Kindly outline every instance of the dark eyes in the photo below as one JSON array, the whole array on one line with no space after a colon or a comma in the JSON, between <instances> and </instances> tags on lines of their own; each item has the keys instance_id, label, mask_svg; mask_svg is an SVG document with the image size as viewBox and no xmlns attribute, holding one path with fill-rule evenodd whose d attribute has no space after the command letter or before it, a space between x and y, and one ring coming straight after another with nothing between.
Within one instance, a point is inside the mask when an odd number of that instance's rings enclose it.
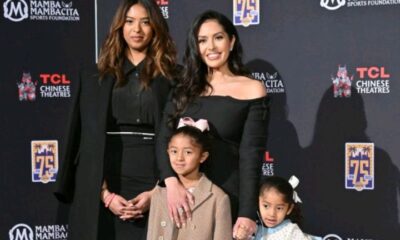
<instances>
[{"instance_id":1,"label":"dark eyes","mask_svg":"<svg viewBox=\"0 0 400 240\"><path fill-rule=\"evenodd\" d=\"M140 20L140 24L145 26L150 24L150 21L147 19L142 19L144 20ZM134 20L129 18L125 20L125 23L129 24L133 24L134 22Z\"/></svg>"},{"instance_id":2,"label":"dark eyes","mask_svg":"<svg viewBox=\"0 0 400 240\"><path fill-rule=\"evenodd\" d=\"M216 40L222 40L226 38L222 35L218 35L214 37ZM205 38L200 38L202 39L198 39L198 43L203 43L207 42L207 39Z\"/></svg>"}]
</instances>

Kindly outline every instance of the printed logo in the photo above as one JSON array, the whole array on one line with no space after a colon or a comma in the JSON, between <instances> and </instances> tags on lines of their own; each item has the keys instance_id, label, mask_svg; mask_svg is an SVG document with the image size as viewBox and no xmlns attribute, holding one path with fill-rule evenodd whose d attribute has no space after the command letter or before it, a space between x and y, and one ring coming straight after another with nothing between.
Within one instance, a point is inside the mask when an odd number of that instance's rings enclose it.
<instances>
[{"instance_id":1,"label":"printed logo","mask_svg":"<svg viewBox=\"0 0 400 240\"><path fill-rule=\"evenodd\" d=\"M19 22L25 19L33 20L46 21L79 21L80 17L79 13L77 9L73 7L73 2L71 1L67 3L63 1L55 0L30 0L29 4L24 0L7 0L3 5L4 13L4 17L14 22Z\"/></svg>"},{"instance_id":2,"label":"printed logo","mask_svg":"<svg viewBox=\"0 0 400 240\"><path fill-rule=\"evenodd\" d=\"M326 235L323 239L324 240L342 240L342 238L335 234L330 234Z\"/></svg>"},{"instance_id":3,"label":"printed logo","mask_svg":"<svg viewBox=\"0 0 400 240\"><path fill-rule=\"evenodd\" d=\"M323 7L329 10L336 10L343 6L345 6L346 2L346 0L321 0L320 3L321 7Z\"/></svg>"},{"instance_id":4,"label":"printed logo","mask_svg":"<svg viewBox=\"0 0 400 240\"><path fill-rule=\"evenodd\" d=\"M346 143L345 148L345 189L354 189L358 191L367 190L374 190L374 143Z\"/></svg>"},{"instance_id":5,"label":"printed logo","mask_svg":"<svg viewBox=\"0 0 400 240\"><path fill-rule=\"evenodd\" d=\"M70 84L71 81L67 78L66 74L50 73L41 73L39 76L42 83L42 84L39 88L40 92L40 96L43 98L67 98L71 97Z\"/></svg>"},{"instance_id":6,"label":"printed logo","mask_svg":"<svg viewBox=\"0 0 400 240\"><path fill-rule=\"evenodd\" d=\"M262 166L262 175L265 176L273 176L274 174L274 160L275 159L271 158L269 151L266 151L264 155L264 160Z\"/></svg>"},{"instance_id":7,"label":"printed logo","mask_svg":"<svg viewBox=\"0 0 400 240\"><path fill-rule=\"evenodd\" d=\"M169 18L169 0L157 0L157 4L158 4L164 18L167 19Z\"/></svg>"},{"instance_id":8,"label":"printed logo","mask_svg":"<svg viewBox=\"0 0 400 240\"><path fill-rule=\"evenodd\" d=\"M329 10L336 10L344 6L349 7L360 7L375 6L396 5L400 5L400 0L321 0L320 2L320 6Z\"/></svg>"},{"instance_id":9,"label":"printed logo","mask_svg":"<svg viewBox=\"0 0 400 240\"><path fill-rule=\"evenodd\" d=\"M21 81L17 82L19 101L34 101L36 98L36 89L39 89L39 93L38 96L42 98L67 98L71 97L71 93L70 84L71 82L68 78L66 74L52 73L43 73L39 74L40 83L38 86L38 81L33 81L31 73L25 73L25 71L22 75Z\"/></svg>"},{"instance_id":10,"label":"printed logo","mask_svg":"<svg viewBox=\"0 0 400 240\"><path fill-rule=\"evenodd\" d=\"M348 75L347 68L346 66L341 67L339 64L337 73L335 77L331 77L333 84L333 89L334 97L350 97L351 95L351 85L353 78L353 76L349 77Z\"/></svg>"},{"instance_id":11,"label":"printed logo","mask_svg":"<svg viewBox=\"0 0 400 240\"><path fill-rule=\"evenodd\" d=\"M391 76L385 67L381 66L357 67L355 69L356 73L356 77L352 76L354 75L349 76L346 66L341 66L339 65L337 73L335 77L331 77L333 84L333 89L334 97L351 97L351 85L360 94L390 94L390 80Z\"/></svg>"},{"instance_id":12,"label":"printed logo","mask_svg":"<svg viewBox=\"0 0 400 240\"><path fill-rule=\"evenodd\" d=\"M240 25L242 26L247 27L251 25L258 25L260 22L260 1L258 0L234 0L233 3L233 14L234 22L233 20L234 25Z\"/></svg>"},{"instance_id":13,"label":"printed logo","mask_svg":"<svg viewBox=\"0 0 400 240\"><path fill-rule=\"evenodd\" d=\"M57 140L44 140L42 141L31 141L32 173L32 182L41 182L45 184L49 182L55 182L58 170L58 144Z\"/></svg>"},{"instance_id":14,"label":"printed logo","mask_svg":"<svg viewBox=\"0 0 400 240\"><path fill-rule=\"evenodd\" d=\"M9 230L9 239L12 240L33 240L33 231L28 225L21 223L19 223Z\"/></svg>"},{"instance_id":15,"label":"printed logo","mask_svg":"<svg viewBox=\"0 0 400 240\"><path fill-rule=\"evenodd\" d=\"M22 76L21 81L17 83L19 100L22 101L34 101L36 98L36 89L37 81L32 81L32 78L30 73L23 73Z\"/></svg>"},{"instance_id":16,"label":"printed logo","mask_svg":"<svg viewBox=\"0 0 400 240\"><path fill-rule=\"evenodd\" d=\"M54 240L59 239L59 240L68 238L68 225L42 225L34 226L35 232L33 231L31 227L23 223L19 223L9 230L9 240L43 240L48 239Z\"/></svg>"},{"instance_id":17,"label":"printed logo","mask_svg":"<svg viewBox=\"0 0 400 240\"><path fill-rule=\"evenodd\" d=\"M4 17L14 22L19 22L23 20L28 18L28 5L25 0L21 0L17 1L7 0L7 1L3 3L3 8L4 14L3 12Z\"/></svg>"},{"instance_id":18,"label":"printed logo","mask_svg":"<svg viewBox=\"0 0 400 240\"><path fill-rule=\"evenodd\" d=\"M68 225L38 225L40 226L35 226L35 239L39 240L52 239L57 240L61 240L68 239Z\"/></svg>"},{"instance_id":19,"label":"printed logo","mask_svg":"<svg viewBox=\"0 0 400 240\"><path fill-rule=\"evenodd\" d=\"M253 78L258 79L256 80L261 80L265 86L267 90L267 93L283 93L285 92L285 88L284 87L283 82L280 78L278 72L271 74L267 72L253 72L252 74Z\"/></svg>"},{"instance_id":20,"label":"printed logo","mask_svg":"<svg viewBox=\"0 0 400 240\"><path fill-rule=\"evenodd\" d=\"M356 81L355 86L358 93L363 94L386 94L390 93L390 84L389 80L391 76L387 72L386 67L378 66L372 66L370 67L357 67L356 69L358 76L359 80Z\"/></svg>"}]
</instances>

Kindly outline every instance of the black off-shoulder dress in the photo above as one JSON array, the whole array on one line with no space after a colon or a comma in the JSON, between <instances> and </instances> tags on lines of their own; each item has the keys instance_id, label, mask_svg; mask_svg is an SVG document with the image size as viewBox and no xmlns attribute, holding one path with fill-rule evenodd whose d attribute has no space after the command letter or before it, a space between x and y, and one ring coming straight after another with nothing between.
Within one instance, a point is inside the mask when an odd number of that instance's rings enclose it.
<instances>
[{"instance_id":1,"label":"black off-shoulder dress","mask_svg":"<svg viewBox=\"0 0 400 240\"><path fill-rule=\"evenodd\" d=\"M209 123L212 147L209 159L203 164L202 169L211 181L223 189L229 195L231 202L233 220L235 221L237 217L247 217L255 220L258 203L258 186L261 173L262 158L266 147L268 116L268 111L269 97L264 97L247 100L236 99L229 96L222 96L213 95L209 96L201 96L188 106L186 110L180 117L190 117L196 120L201 119L207 119ZM166 153L167 146L167 142L173 130L169 128L167 123L174 111L174 106L170 101L165 109L160 131L157 141L157 160L160 170L160 174L161 180L174 175L173 171L169 164L168 157Z\"/></svg>"}]
</instances>

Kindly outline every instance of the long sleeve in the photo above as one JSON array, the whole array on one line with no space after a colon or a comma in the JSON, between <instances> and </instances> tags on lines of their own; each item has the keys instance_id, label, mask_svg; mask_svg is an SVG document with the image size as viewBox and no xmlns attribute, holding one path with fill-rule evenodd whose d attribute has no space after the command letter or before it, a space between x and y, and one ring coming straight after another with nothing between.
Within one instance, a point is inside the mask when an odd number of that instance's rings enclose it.
<instances>
[{"instance_id":1,"label":"long sleeve","mask_svg":"<svg viewBox=\"0 0 400 240\"><path fill-rule=\"evenodd\" d=\"M215 224L213 238L214 240L225 239L231 239L232 237L232 225L231 216L230 201L228 196L224 195L217 203L215 218Z\"/></svg>"},{"instance_id":2,"label":"long sleeve","mask_svg":"<svg viewBox=\"0 0 400 240\"><path fill-rule=\"evenodd\" d=\"M81 81L79 76L77 79L77 87L75 95L73 98L71 110L70 110L65 141L62 154L62 165L58 172L56 184L54 193L56 197L59 201L67 203L72 201L74 189L75 167L77 163L79 156L79 147L81 131L80 110Z\"/></svg>"},{"instance_id":3,"label":"long sleeve","mask_svg":"<svg viewBox=\"0 0 400 240\"><path fill-rule=\"evenodd\" d=\"M250 104L248 114L245 123L239 149L239 156L240 154L239 165L240 172L239 181L239 210L238 217L245 217L253 219L257 219L256 215L258 203L258 187L260 178L263 154L266 148L268 117L268 109L267 105L270 98L266 97L254 100Z\"/></svg>"},{"instance_id":4,"label":"long sleeve","mask_svg":"<svg viewBox=\"0 0 400 240\"><path fill-rule=\"evenodd\" d=\"M170 165L169 159L167 154L168 140L172 134L172 130L168 126L168 119L171 114L173 114L174 109L172 101L168 101L164 109L162 120L160 126L159 132L156 141L156 151L157 163L159 170L160 176L160 181L162 181L166 178L176 175Z\"/></svg>"}]
</instances>

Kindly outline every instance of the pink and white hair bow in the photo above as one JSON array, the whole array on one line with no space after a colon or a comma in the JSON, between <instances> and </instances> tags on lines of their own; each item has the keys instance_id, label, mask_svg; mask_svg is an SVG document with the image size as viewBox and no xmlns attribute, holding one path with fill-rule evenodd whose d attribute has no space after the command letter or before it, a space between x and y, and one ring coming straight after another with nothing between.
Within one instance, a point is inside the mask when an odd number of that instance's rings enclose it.
<instances>
[{"instance_id":1,"label":"pink and white hair bow","mask_svg":"<svg viewBox=\"0 0 400 240\"><path fill-rule=\"evenodd\" d=\"M185 118L181 118L179 121L177 128L178 129L185 126L189 126L194 127L198 129L202 132L206 131L204 130L209 130L209 128L208 121L204 119L199 119L198 121L194 121L192 118L188 117L183 117Z\"/></svg>"},{"instance_id":2,"label":"pink and white hair bow","mask_svg":"<svg viewBox=\"0 0 400 240\"><path fill-rule=\"evenodd\" d=\"M292 175L294 176L291 176L288 182L289 182L289 183L292 187L294 189L298 186L299 182L299 180L296 176ZM298 195L296 191L294 191L293 194L293 199L295 203L302 203L302 202Z\"/></svg>"}]
</instances>

